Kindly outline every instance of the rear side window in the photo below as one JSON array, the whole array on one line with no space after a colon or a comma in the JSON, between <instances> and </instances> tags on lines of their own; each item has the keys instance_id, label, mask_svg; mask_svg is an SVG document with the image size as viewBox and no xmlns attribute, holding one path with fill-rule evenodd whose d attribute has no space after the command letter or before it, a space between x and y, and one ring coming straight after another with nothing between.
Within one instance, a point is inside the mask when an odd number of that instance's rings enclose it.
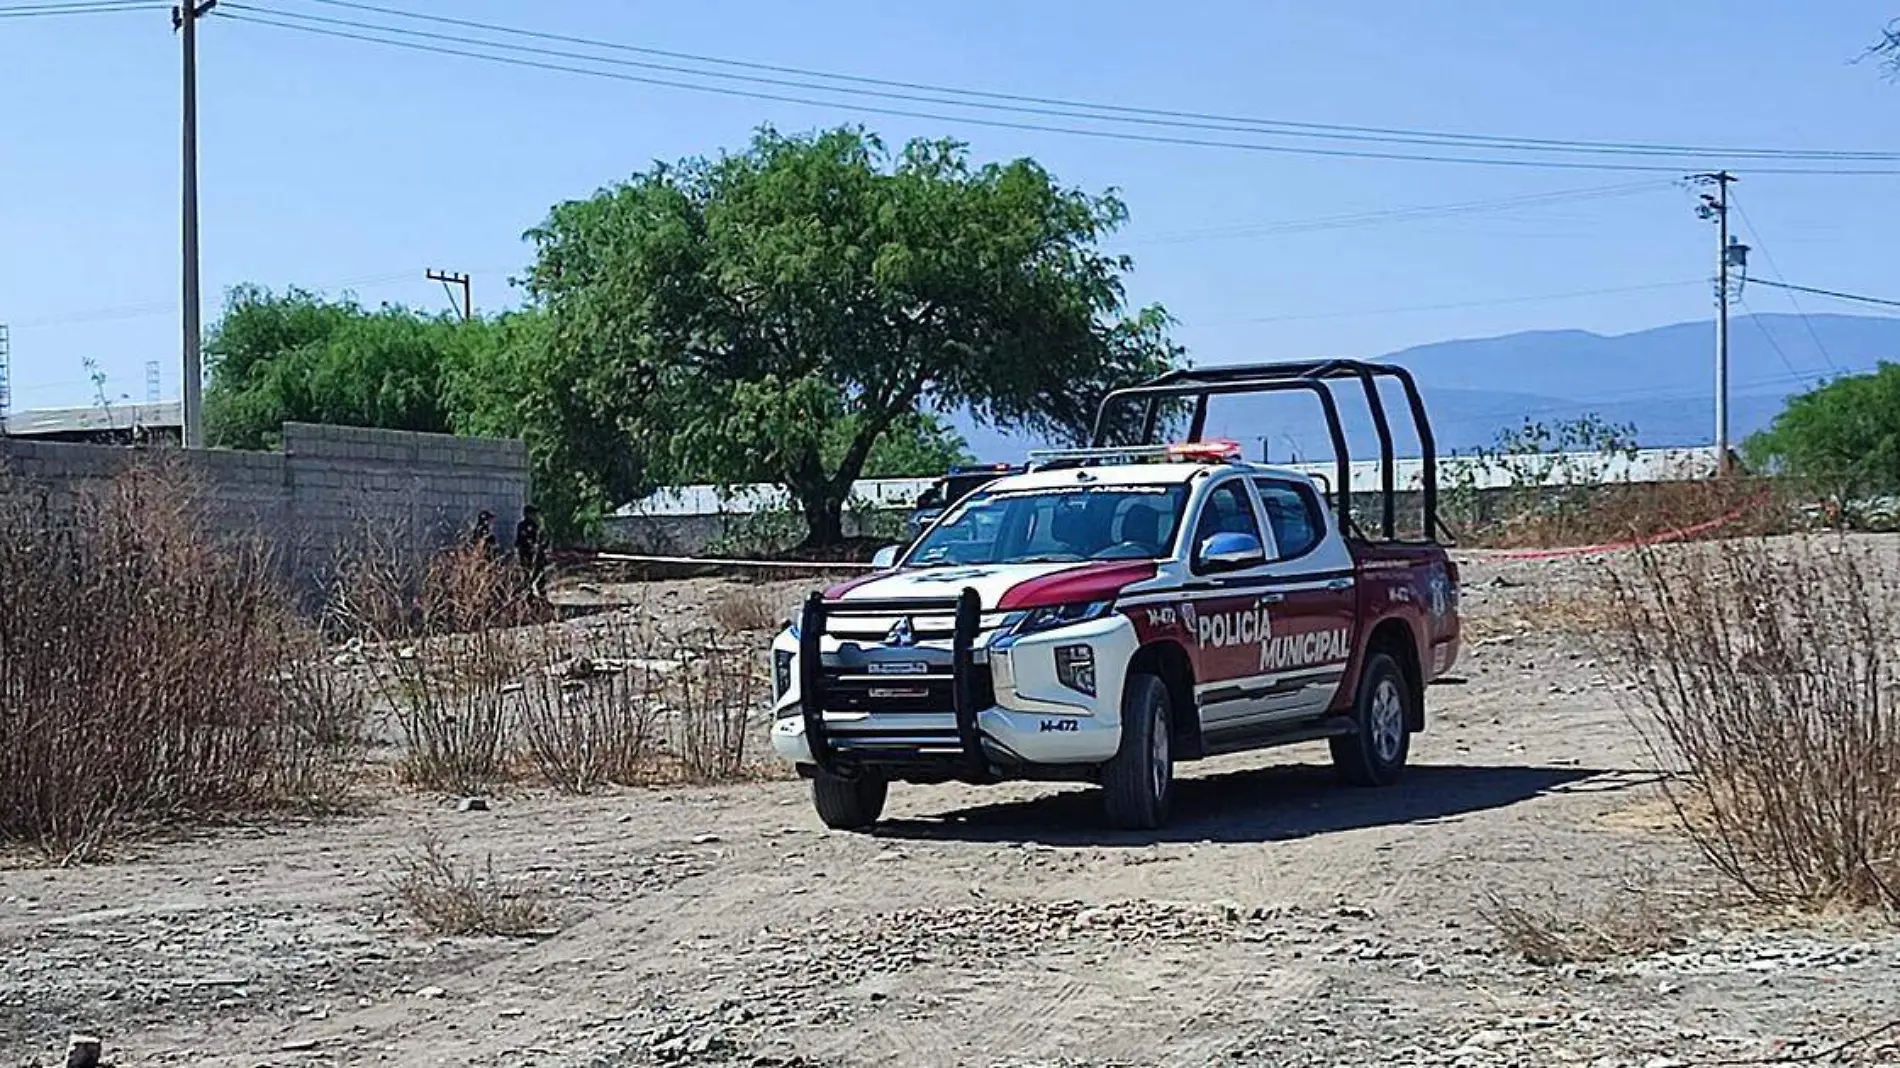
<instances>
[{"instance_id":1,"label":"rear side window","mask_svg":"<svg viewBox=\"0 0 1900 1068\"><path fill-rule=\"evenodd\" d=\"M1269 526L1278 550L1278 559L1291 559L1304 555L1317 546L1325 531L1323 514L1320 503L1309 487L1285 480L1262 478L1255 482Z\"/></svg>"}]
</instances>

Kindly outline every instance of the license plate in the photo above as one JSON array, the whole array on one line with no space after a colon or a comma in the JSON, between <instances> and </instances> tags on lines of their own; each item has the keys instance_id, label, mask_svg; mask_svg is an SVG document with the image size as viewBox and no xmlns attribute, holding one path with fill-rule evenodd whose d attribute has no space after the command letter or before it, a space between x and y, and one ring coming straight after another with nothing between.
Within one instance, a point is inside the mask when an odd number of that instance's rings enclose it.
<instances>
[{"instance_id":1,"label":"license plate","mask_svg":"<svg viewBox=\"0 0 1900 1068\"><path fill-rule=\"evenodd\" d=\"M929 688L917 687L869 687L868 696L874 699L921 699L929 696Z\"/></svg>"},{"instance_id":2,"label":"license plate","mask_svg":"<svg viewBox=\"0 0 1900 1068\"><path fill-rule=\"evenodd\" d=\"M872 662L867 665L868 674L878 675L909 676L927 674L929 670L929 663L916 661L901 662Z\"/></svg>"}]
</instances>

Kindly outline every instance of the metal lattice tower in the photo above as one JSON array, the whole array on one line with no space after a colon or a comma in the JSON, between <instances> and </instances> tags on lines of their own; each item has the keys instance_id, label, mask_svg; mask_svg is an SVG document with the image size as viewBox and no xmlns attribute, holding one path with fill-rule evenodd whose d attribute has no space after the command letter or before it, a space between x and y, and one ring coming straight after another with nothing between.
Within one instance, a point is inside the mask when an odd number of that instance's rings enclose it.
<instances>
[{"instance_id":1,"label":"metal lattice tower","mask_svg":"<svg viewBox=\"0 0 1900 1068\"><path fill-rule=\"evenodd\" d=\"M148 403L156 403L160 401L161 381L160 363L156 360L146 362L146 399Z\"/></svg>"},{"instance_id":2,"label":"metal lattice tower","mask_svg":"<svg viewBox=\"0 0 1900 1068\"><path fill-rule=\"evenodd\" d=\"M10 347L9 328L4 324L0 324L0 419L4 419L9 413L11 404Z\"/></svg>"}]
</instances>

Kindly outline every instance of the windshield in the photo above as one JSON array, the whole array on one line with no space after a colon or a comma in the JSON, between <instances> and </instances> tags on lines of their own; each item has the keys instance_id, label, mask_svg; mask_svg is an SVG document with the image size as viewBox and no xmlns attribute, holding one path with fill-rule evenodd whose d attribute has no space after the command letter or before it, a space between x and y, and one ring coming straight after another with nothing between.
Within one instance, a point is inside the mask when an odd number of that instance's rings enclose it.
<instances>
[{"instance_id":1,"label":"windshield","mask_svg":"<svg viewBox=\"0 0 1900 1068\"><path fill-rule=\"evenodd\" d=\"M1071 487L977 493L954 509L916 545L905 561L905 566L989 564L1161 558L1170 554L1186 501L1187 486L1082 485Z\"/></svg>"}]
</instances>

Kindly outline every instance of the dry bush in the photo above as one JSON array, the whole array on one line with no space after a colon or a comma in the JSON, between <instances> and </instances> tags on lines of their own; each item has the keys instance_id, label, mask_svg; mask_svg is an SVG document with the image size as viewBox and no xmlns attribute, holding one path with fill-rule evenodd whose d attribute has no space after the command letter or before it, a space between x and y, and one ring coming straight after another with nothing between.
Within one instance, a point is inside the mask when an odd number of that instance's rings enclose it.
<instances>
[{"instance_id":1,"label":"dry bush","mask_svg":"<svg viewBox=\"0 0 1900 1068\"><path fill-rule=\"evenodd\" d=\"M1497 892L1488 892L1477 910L1480 917L1494 929L1505 948L1533 964L1544 966L1595 962L1646 955L1680 943L1691 918L1680 909L1660 902L1653 883L1623 886L1623 892L1591 911L1563 907L1554 900L1535 905L1509 899Z\"/></svg>"},{"instance_id":2,"label":"dry bush","mask_svg":"<svg viewBox=\"0 0 1900 1068\"><path fill-rule=\"evenodd\" d=\"M425 929L439 935L461 936L480 935L518 937L545 933L554 926L554 914L540 894L526 887L510 886L495 873L492 856L485 857L481 868L458 866L434 836L425 834L419 846L400 861L400 874L391 887L405 911Z\"/></svg>"},{"instance_id":3,"label":"dry bush","mask_svg":"<svg viewBox=\"0 0 1900 1068\"><path fill-rule=\"evenodd\" d=\"M287 618L280 624L277 680L285 711L270 727L270 746L275 756L272 766L271 791L277 798L302 807L322 811L345 808L367 749L367 696L341 672L337 671L319 632L297 620Z\"/></svg>"},{"instance_id":4,"label":"dry bush","mask_svg":"<svg viewBox=\"0 0 1900 1068\"><path fill-rule=\"evenodd\" d=\"M1778 481L1755 479L1702 479L1693 481L1609 483L1483 491L1473 503L1460 531L1460 543L1483 548L1542 548L1613 543L1626 540L1666 538L1724 520L1701 537L1780 534L1794 528L1798 511L1787 487Z\"/></svg>"},{"instance_id":5,"label":"dry bush","mask_svg":"<svg viewBox=\"0 0 1900 1068\"><path fill-rule=\"evenodd\" d=\"M423 641L397 648L376 678L407 741L401 769L408 782L426 788L461 793L480 793L506 780L510 747L510 726L504 682L519 675L525 658L519 639L508 631L487 630Z\"/></svg>"},{"instance_id":6,"label":"dry bush","mask_svg":"<svg viewBox=\"0 0 1900 1068\"><path fill-rule=\"evenodd\" d=\"M777 600L767 591L756 588L741 588L722 592L712 604L711 616L718 625L730 632L744 634L775 629L783 620Z\"/></svg>"},{"instance_id":7,"label":"dry bush","mask_svg":"<svg viewBox=\"0 0 1900 1068\"><path fill-rule=\"evenodd\" d=\"M1644 549L1634 555L1634 568L1612 576L1618 616L1609 665L1631 681L1648 717L1647 739L1671 778L1669 796L1691 838L1717 869L1760 900L1811 905L1835 903L1900 907L1900 715L1894 707L1899 625L1891 610L1897 592L1890 560L1874 558L1864 543L1822 536Z\"/></svg>"},{"instance_id":8,"label":"dry bush","mask_svg":"<svg viewBox=\"0 0 1900 1068\"><path fill-rule=\"evenodd\" d=\"M133 823L271 805L310 785L310 770L332 761L337 726L354 714L326 697L315 702L283 668L293 659L288 599L265 551L254 545L217 543L202 525L196 485L174 462L145 459L111 481L54 496L17 481L0 482L0 783L0 837L34 842L56 856L78 860Z\"/></svg>"},{"instance_id":9,"label":"dry bush","mask_svg":"<svg viewBox=\"0 0 1900 1068\"><path fill-rule=\"evenodd\" d=\"M519 728L527 756L545 783L566 792L583 793L606 784L630 785L652 779L659 740L666 677L679 668L678 662L655 657L656 641L635 613L621 612L602 617L589 628L579 655L569 655L555 642L544 643L539 669L528 676L520 693Z\"/></svg>"},{"instance_id":10,"label":"dry bush","mask_svg":"<svg viewBox=\"0 0 1900 1068\"><path fill-rule=\"evenodd\" d=\"M684 666L668 678L666 692L674 718L672 748L684 775L695 781L710 782L727 780L743 775L747 765L747 741L751 719L761 709L766 691L754 649L723 645L715 633L705 632L680 638L675 656Z\"/></svg>"}]
</instances>

